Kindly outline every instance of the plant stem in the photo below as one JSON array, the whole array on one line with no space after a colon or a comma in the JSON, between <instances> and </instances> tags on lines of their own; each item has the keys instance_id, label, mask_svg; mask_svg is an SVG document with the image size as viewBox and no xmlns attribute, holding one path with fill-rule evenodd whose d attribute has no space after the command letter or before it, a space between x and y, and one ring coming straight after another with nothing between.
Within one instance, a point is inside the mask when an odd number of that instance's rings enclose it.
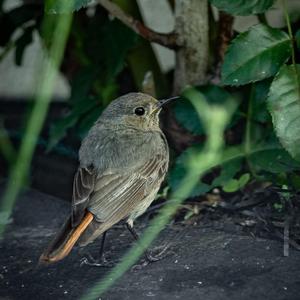
<instances>
[{"instance_id":1,"label":"plant stem","mask_svg":"<svg viewBox=\"0 0 300 300\"><path fill-rule=\"evenodd\" d=\"M72 14L62 14L57 18L57 22L53 34L53 42L49 51L49 55L48 59L44 61L42 66L39 84L37 88L37 93L35 99L35 104L27 124L26 131L17 156L15 164L11 170L9 180L0 207L0 237L1 237L9 220L16 199L26 179L34 151L37 144L38 137L40 133L47 113L53 90L58 68L61 62L70 28L72 19ZM48 18L46 15L44 22L45 29L49 31Z\"/></svg>"},{"instance_id":2,"label":"plant stem","mask_svg":"<svg viewBox=\"0 0 300 300\"><path fill-rule=\"evenodd\" d=\"M292 62L296 69L295 51L294 46L294 39L291 27L290 17L289 16L286 3L286 0L282 0L282 5L285 17L288 30L288 35L289 33L290 40L292 51Z\"/></svg>"},{"instance_id":3,"label":"plant stem","mask_svg":"<svg viewBox=\"0 0 300 300\"><path fill-rule=\"evenodd\" d=\"M266 20L266 15L263 13L259 14L257 14L257 17L260 22L261 23L267 25L268 25L267 18Z\"/></svg>"},{"instance_id":4,"label":"plant stem","mask_svg":"<svg viewBox=\"0 0 300 300\"><path fill-rule=\"evenodd\" d=\"M247 164L249 168L249 170L254 178L258 178L258 177L255 171L249 158L249 156L251 152L251 132L252 106L255 92L254 85L253 83L251 86L250 96L249 98L246 119L245 139L244 146L245 156Z\"/></svg>"},{"instance_id":5,"label":"plant stem","mask_svg":"<svg viewBox=\"0 0 300 300\"><path fill-rule=\"evenodd\" d=\"M282 5L285 16L287 26L288 30L288 34L289 34L292 51L292 63L294 67L295 75L298 86L298 95L300 95L300 83L298 69L296 63L295 55L294 40L293 34L292 32L290 19L287 8L286 1L287 0L282 0Z\"/></svg>"}]
</instances>

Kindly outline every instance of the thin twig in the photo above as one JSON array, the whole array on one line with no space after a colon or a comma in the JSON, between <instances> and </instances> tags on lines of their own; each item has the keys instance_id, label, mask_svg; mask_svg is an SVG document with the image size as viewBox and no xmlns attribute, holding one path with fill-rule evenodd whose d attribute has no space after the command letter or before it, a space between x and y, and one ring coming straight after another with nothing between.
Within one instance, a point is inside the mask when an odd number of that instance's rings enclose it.
<instances>
[{"instance_id":1,"label":"thin twig","mask_svg":"<svg viewBox=\"0 0 300 300\"><path fill-rule=\"evenodd\" d=\"M289 256L289 219L287 216L284 223L284 235L283 239L284 243L284 256L287 257Z\"/></svg>"},{"instance_id":2,"label":"thin twig","mask_svg":"<svg viewBox=\"0 0 300 300\"><path fill-rule=\"evenodd\" d=\"M294 46L294 39L291 27L291 24L289 14L287 9L286 0L282 0L282 5L285 17L288 30L288 32L290 39L291 46L292 52L292 62L296 69L295 51Z\"/></svg>"},{"instance_id":3,"label":"thin twig","mask_svg":"<svg viewBox=\"0 0 300 300\"><path fill-rule=\"evenodd\" d=\"M164 46L171 49L176 49L179 45L178 46L177 36L174 32L168 33L159 33L154 31L142 23L138 20L134 19L131 15L126 14L120 7L109 0L98 0L98 3L107 10L110 14L118 19L123 23L130 28L139 35L151 42L155 42L156 43Z\"/></svg>"},{"instance_id":4,"label":"thin twig","mask_svg":"<svg viewBox=\"0 0 300 300\"><path fill-rule=\"evenodd\" d=\"M223 63L226 51L231 40L233 36L233 27L234 17L222 11L220 11L219 15L218 30L218 34L216 42L216 50L215 55L216 59L215 64L213 78L210 80L214 83L219 83L221 75L221 66Z\"/></svg>"}]
</instances>

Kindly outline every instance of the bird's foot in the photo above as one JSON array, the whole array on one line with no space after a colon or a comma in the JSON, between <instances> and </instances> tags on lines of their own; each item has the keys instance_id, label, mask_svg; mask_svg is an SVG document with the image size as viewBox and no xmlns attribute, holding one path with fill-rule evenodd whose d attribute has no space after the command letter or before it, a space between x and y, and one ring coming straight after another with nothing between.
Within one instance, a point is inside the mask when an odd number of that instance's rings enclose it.
<instances>
[{"instance_id":1,"label":"bird's foot","mask_svg":"<svg viewBox=\"0 0 300 300\"><path fill-rule=\"evenodd\" d=\"M134 271L138 271L152 263L159 261L171 255L172 255L176 254L172 251L167 251L168 247L157 247L151 251L147 251L145 254L145 259L139 264L133 266L132 269Z\"/></svg>"},{"instance_id":2,"label":"bird's foot","mask_svg":"<svg viewBox=\"0 0 300 300\"><path fill-rule=\"evenodd\" d=\"M173 251L169 250L168 251L169 247L168 246L160 247L162 246L154 248L150 251L148 251L145 253L145 257L148 262L149 263L156 262L167 257L175 254Z\"/></svg>"},{"instance_id":3,"label":"bird's foot","mask_svg":"<svg viewBox=\"0 0 300 300\"><path fill-rule=\"evenodd\" d=\"M107 260L104 256L104 255L102 256L98 259L93 258L89 253L88 256L89 257L83 257L80 261L80 267L84 266L82 265L87 265L97 267L103 267L110 268L115 266L116 265L112 262Z\"/></svg>"}]
</instances>

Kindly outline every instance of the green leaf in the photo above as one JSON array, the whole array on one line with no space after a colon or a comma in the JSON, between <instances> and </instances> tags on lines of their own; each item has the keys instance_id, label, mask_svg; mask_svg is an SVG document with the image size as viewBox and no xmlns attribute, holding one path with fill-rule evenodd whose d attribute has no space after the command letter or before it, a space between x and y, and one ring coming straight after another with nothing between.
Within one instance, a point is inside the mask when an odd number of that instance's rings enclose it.
<instances>
[{"instance_id":1,"label":"green leaf","mask_svg":"<svg viewBox=\"0 0 300 300\"><path fill-rule=\"evenodd\" d=\"M174 105L174 110L175 116L180 125L192 133L196 135L204 134L204 132L205 132L198 115L194 107L191 103L192 102L188 101L182 100L184 101L177 101Z\"/></svg>"},{"instance_id":2,"label":"green leaf","mask_svg":"<svg viewBox=\"0 0 300 300\"><path fill-rule=\"evenodd\" d=\"M191 102L184 100L175 102L174 109L175 116L180 125L182 126L192 133L197 135L204 134L204 130L200 120L199 116ZM205 95L206 98L209 103L220 104L225 103L232 96L228 92L221 88L217 86L213 85L208 85L201 87L197 88L198 91Z\"/></svg>"},{"instance_id":3,"label":"green leaf","mask_svg":"<svg viewBox=\"0 0 300 300\"><path fill-rule=\"evenodd\" d=\"M239 179L239 183L240 189L244 187L249 181L251 177L249 173L246 173L242 175Z\"/></svg>"},{"instance_id":4,"label":"green leaf","mask_svg":"<svg viewBox=\"0 0 300 300\"><path fill-rule=\"evenodd\" d=\"M300 79L299 75L300 71L300 65L289 65L291 66L284 65L272 82L268 99L268 104L276 134L284 148L289 152L292 157L299 161L300 161Z\"/></svg>"},{"instance_id":5,"label":"green leaf","mask_svg":"<svg viewBox=\"0 0 300 300\"><path fill-rule=\"evenodd\" d=\"M237 179L232 179L228 181L223 187L223 191L229 193L235 192L239 190L239 183Z\"/></svg>"},{"instance_id":6,"label":"green leaf","mask_svg":"<svg viewBox=\"0 0 300 300\"><path fill-rule=\"evenodd\" d=\"M72 127L76 124L83 114L85 114L91 111L92 109L97 110L99 103L93 98L83 98L81 102L76 102L76 104L70 112L69 114L62 118L58 120L50 127L49 138L49 142L47 147L47 151L50 151L66 134L68 129Z\"/></svg>"},{"instance_id":7,"label":"green leaf","mask_svg":"<svg viewBox=\"0 0 300 300\"><path fill-rule=\"evenodd\" d=\"M264 12L268 9L274 4L275 0L221 0L210 0L210 2L220 10L221 10L233 15L246 15L259 14Z\"/></svg>"},{"instance_id":8,"label":"green leaf","mask_svg":"<svg viewBox=\"0 0 300 300\"><path fill-rule=\"evenodd\" d=\"M213 187L222 186L227 182L229 181L227 180L233 178L236 174L241 168L242 164L242 159L238 158L235 159L231 160L228 162L223 163L222 168L221 166L221 171L220 175L215 178L212 183L212 185ZM225 152L223 158L224 161L225 157L226 152Z\"/></svg>"},{"instance_id":9,"label":"green leaf","mask_svg":"<svg viewBox=\"0 0 300 300\"><path fill-rule=\"evenodd\" d=\"M186 160L190 155L191 153L195 151L200 151L198 150L202 148L201 147L197 145L189 148L180 155L177 159L174 166L168 176L168 180L169 186L173 189L175 189L182 179L186 173ZM204 194L210 190L210 185L207 184L199 181L199 185L197 185L197 186L190 195L192 197L196 197L196 196Z\"/></svg>"},{"instance_id":10,"label":"green leaf","mask_svg":"<svg viewBox=\"0 0 300 300\"><path fill-rule=\"evenodd\" d=\"M15 61L16 65L20 66L22 62L23 55L26 47L30 44L32 43L32 37L33 31L35 27L34 26L30 26L25 29L23 35L19 38L17 39L16 44L15 57Z\"/></svg>"},{"instance_id":11,"label":"green leaf","mask_svg":"<svg viewBox=\"0 0 300 300\"><path fill-rule=\"evenodd\" d=\"M296 169L300 169L300 164L291 157L288 152L283 149L278 148L262 150L262 151L252 153L249 157L249 159L253 167L258 171L268 172L276 174L284 172L290 172Z\"/></svg>"},{"instance_id":12,"label":"green leaf","mask_svg":"<svg viewBox=\"0 0 300 300\"><path fill-rule=\"evenodd\" d=\"M137 34L130 29L119 21L115 19L114 21L110 21L108 26L104 27L102 34L103 39L101 43L103 47L103 59L105 63L106 67L106 76L109 80L118 75L122 71L128 51L136 44L138 38Z\"/></svg>"},{"instance_id":13,"label":"green leaf","mask_svg":"<svg viewBox=\"0 0 300 300\"><path fill-rule=\"evenodd\" d=\"M92 0L47 0L46 3L45 7L45 11L50 14L67 13L69 13L80 9L87 6Z\"/></svg>"},{"instance_id":14,"label":"green leaf","mask_svg":"<svg viewBox=\"0 0 300 300\"><path fill-rule=\"evenodd\" d=\"M258 83L253 84L253 93L254 91L252 102L252 120L262 123L270 123L268 122L272 120L271 119L270 115L267 109L266 99L267 99L270 87L272 80L269 78L262 81L256 82Z\"/></svg>"},{"instance_id":15,"label":"green leaf","mask_svg":"<svg viewBox=\"0 0 300 300\"><path fill-rule=\"evenodd\" d=\"M80 102L88 98L88 94L95 79L97 74L95 69L92 67L84 67L75 75L71 82L71 96L69 100L69 102L73 105L75 105Z\"/></svg>"},{"instance_id":16,"label":"green leaf","mask_svg":"<svg viewBox=\"0 0 300 300\"><path fill-rule=\"evenodd\" d=\"M234 146L232 147L227 147L224 151L220 163L213 166L205 172L208 173L215 167L220 167L221 169L220 175L215 178L211 184L205 183L199 179L199 183L192 193L192 197L198 196L203 194L218 186L225 186L229 185L234 186L237 180L240 188L242 188L248 181L248 175L244 174L239 180L233 178L240 169L241 169L243 160L246 156L243 146ZM296 162L279 144L275 144L263 144L251 149L248 157L255 168L261 171L273 173L284 172L291 172L289 171L300 169L300 163ZM198 145L189 148L180 155L175 162L174 167L169 171L168 183L172 190L175 190L181 179L185 176L188 164L186 160L189 156L191 152L198 151L202 148ZM229 181L234 179L234 183Z\"/></svg>"},{"instance_id":17,"label":"green leaf","mask_svg":"<svg viewBox=\"0 0 300 300\"><path fill-rule=\"evenodd\" d=\"M222 67L222 80L223 84L237 86L261 80L267 78L276 74L279 69L288 59L291 55L291 48L289 36L284 32L278 29L271 28L264 25L260 24L250 28L249 30L240 34L233 40L226 53L223 66Z\"/></svg>"},{"instance_id":18,"label":"green leaf","mask_svg":"<svg viewBox=\"0 0 300 300\"><path fill-rule=\"evenodd\" d=\"M215 187L223 185L231 179L238 172L241 167L242 159L244 155L240 147L230 147L225 150L220 164L218 166L217 163L214 167L220 166L221 170L220 175L215 178L211 184L205 183L199 179L199 183L193 191L190 197L194 197L205 194ZM190 156L190 154L202 148L198 145L189 148L180 155L177 159L174 166L169 173L168 182L171 189L176 189L177 186L186 173L187 167L187 163L186 159Z\"/></svg>"},{"instance_id":19,"label":"green leaf","mask_svg":"<svg viewBox=\"0 0 300 300\"><path fill-rule=\"evenodd\" d=\"M296 32L295 36L296 44L299 51L300 51L300 29Z\"/></svg>"},{"instance_id":20,"label":"green leaf","mask_svg":"<svg viewBox=\"0 0 300 300\"><path fill-rule=\"evenodd\" d=\"M235 192L241 189L247 184L250 179L250 175L249 173L245 173L238 179L232 179L227 182L223 187L224 192L230 193Z\"/></svg>"},{"instance_id":21,"label":"green leaf","mask_svg":"<svg viewBox=\"0 0 300 300\"><path fill-rule=\"evenodd\" d=\"M15 8L7 12L0 15L0 26L1 30L0 35L0 45L1 47L5 46L7 42L11 39L11 37L16 30L23 26L28 22L36 22L37 17L39 17L40 13L39 6L32 4L28 4L26 5L22 5Z\"/></svg>"}]
</instances>

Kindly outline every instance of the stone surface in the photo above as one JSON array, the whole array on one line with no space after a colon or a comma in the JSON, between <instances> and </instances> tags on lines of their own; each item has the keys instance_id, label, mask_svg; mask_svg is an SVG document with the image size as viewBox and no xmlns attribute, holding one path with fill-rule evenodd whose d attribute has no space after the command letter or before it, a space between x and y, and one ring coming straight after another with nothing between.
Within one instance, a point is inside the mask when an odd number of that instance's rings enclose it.
<instances>
[{"instance_id":1,"label":"stone surface","mask_svg":"<svg viewBox=\"0 0 300 300\"><path fill-rule=\"evenodd\" d=\"M156 243L158 245L169 243L174 254L167 257L140 270L130 270L111 290L101 297L102 300L108 299L115 300L167 299L244 300L274 300L293 300L300 299L300 253L291 249L289 257L282 257L282 244L277 241L255 238L245 235L235 225L222 228L213 222L194 226L171 225L164 230ZM13 215L12 223L8 227L4 238L0 243L0 299L79 299L89 287L107 273L108 269L80 265L80 259L84 255L76 248L65 260L50 267L37 268L37 261L40 254L69 211L67 202L31 190L24 193L19 199ZM119 225L109 232L106 247L106 258L116 260L120 259L131 244L131 238L123 225ZM92 254L96 254L100 241L87 247ZM141 223L137 229L143 229Z\"/></svg>"}]
</instances>

